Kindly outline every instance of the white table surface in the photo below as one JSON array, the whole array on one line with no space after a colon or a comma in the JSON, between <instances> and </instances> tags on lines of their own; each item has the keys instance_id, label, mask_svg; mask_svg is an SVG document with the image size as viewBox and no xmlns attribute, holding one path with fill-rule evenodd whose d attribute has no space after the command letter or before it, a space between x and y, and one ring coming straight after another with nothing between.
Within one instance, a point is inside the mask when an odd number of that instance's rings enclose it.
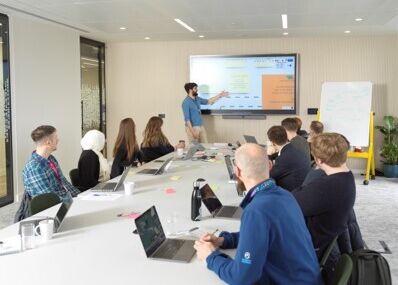
<instances>
[{"instance_id":1,"label":"white table surface","mask_svg":"<svg viewBox=\"0 0 398 285\"><path fill-rule=\"evenodd\" d=\"M143 212L155 204L164 229L167 230L167 217L177 213L177 221L174 230L186 230L196 226L202 231L224 230L235 231L239 230L239 221L209 218L209 212L203 208L204 220L197 222L190 221L190 207L193 181L199 178L204 178L211 185L219 187L215 192L224 205L238 205L242 198L237 195L234 184L228 184L228 175L223 156L219 155L216 162L190 161L174 161L166 174L158 176L134 174L138 169L132 169L125 181L136 181L136 187L132 196L123 196L113 201L86 201L76 198L62 226L62 230L54 235L53 239L44 244L40 244L34 249L15 254L0 256L0 284L27 285L38 284L42 285L51 284L63 285L90 284L100 285L133 284L224 284L215 274L207 269L205 264L195 257L187 264L147 259L138 235L131 232L135 229L134 220L120 217L116 214L130 212ZM19 225L15 224L0 231L0 240L17 235ZM55 206L37 215L54 216L59 206ZM207 154L216 153L232 154L230 150L221 149L217 150L207 150ZM160 166L159 162L152 162L140 168L148 168ZM174 188L176 193L166 195L165 188ZM177 182L169 179L173 176L182 176ZM233 254L233 250L226 253Z\"/></svg>"}]
</instances>

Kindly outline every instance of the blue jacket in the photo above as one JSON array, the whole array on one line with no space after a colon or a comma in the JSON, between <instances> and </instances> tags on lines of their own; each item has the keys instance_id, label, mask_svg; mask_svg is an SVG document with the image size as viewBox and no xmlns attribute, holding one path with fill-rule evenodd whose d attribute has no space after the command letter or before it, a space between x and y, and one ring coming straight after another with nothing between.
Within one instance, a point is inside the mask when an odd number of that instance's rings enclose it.
<instances>
[{"instance_id":1,"label":"blue jacket","mask_svg":"<svg viewBox=\"0 0 398 285\"><path fill-rule=\"evenodd\" d=\"M224 281L229 284L281 284L285 285L296 284L310 285L322 284L319 266L307 227L306 227L302 213L292 194L276 185L273 179L268 179L251 189L242 202L241 206L244 210L241 220L240 232L236 233L221 232L224 239L223 248L237 248L235 258L233 259L217 250L207 257L207 267L214 272Z\"/></svg>"}]
</instances>

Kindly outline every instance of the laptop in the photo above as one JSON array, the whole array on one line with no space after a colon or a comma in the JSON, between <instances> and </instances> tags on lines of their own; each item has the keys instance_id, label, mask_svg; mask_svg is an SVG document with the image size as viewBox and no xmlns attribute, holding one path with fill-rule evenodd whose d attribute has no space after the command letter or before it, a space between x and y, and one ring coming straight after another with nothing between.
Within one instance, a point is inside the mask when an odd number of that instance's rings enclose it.
<instances>
[{"instance_id":1,"label":"laptop","mask_svg":"<svg viewBox=\"0 0 398 285\"><path fill-rule=\"evenodd\" d=\"M194 144L194 145L190 147L187 153L184 157L183 160L187 160L192 159L196 152L200 151L204 151L206 149L202 146L204 145L198 144Z\"/></svg>"},{"instance_id":2,"label":"laptop","mask_svg":"<svg viewBox=\"0 0 398 285\"><path fill-rule=\"evenodd\" d=\"M243 135L246 142L249 143L254 143L259 145L263 147L264 147L266 146L262 144L258 144L257 140L256 140L255 136L247 135Z\"/></svg>"},{"instance_id":3,"label":"laptop","mask_svg":"<svg viewBox=\"0 0 398 285\"><path fill-rule=\"evenodd\" d=\"M130 166L126 167L121 176L118 182L113 182L101 183L97 185L90 189L93 192L114 192L120 190L123 186L124 181L127 176L128 173L131 168L131 164Z\"/></svg>"},{"instance_id":4,"label":"laptop","mask_svg":"<svg viewBox=\"0 0 398 285\"><path fill-rule=\"evenodd\" d=\"M19 235L21 232L21 225L28 223L34 223L36 227L38 225L40 221L45 220L53 219L54 221L54 233L59 232L61 228L63 222L73 202L73 200L72 196L68 193L69 195L63 201L59 209L54 218L50 217L47 217L32 219L20 222Z\"/></svg>"},{"instance_id":5,"label":"laptop","mask_svg":"<svg viewBox=\"0 0 398 285\"><path fill-rule=\"evenodd\" d=\"M208 184L206 184L200 189L201 197L202 201L211 214L216 218L224 218L237 219L239 220L241 216L243 211L242 208L234 206L223 206Z\"/></svg>"},{"instance_id":6,"label":"laptop","mask_svg":"<svg viewBox=\"0 0 398 285\"><path fill-rule=\"evenodd\" d=\"M236 183L236 177L234 171L233 162L232 164L231 156L229 155L225 155L224 157L226 166L228 171L229 177L229 183Z\"/></svg>"},{"instance_id":7,"label":"laptop","mask_svg":"<svg viewBox=\"0 0 398 285\"><path fill-rule=\"evenodd\" d=\"M161 166L157 169L144 169L136 173L139 174L145 174L160 175L164 173L170 166L172 162L173 157L171 157L164 161Z\"/></svg>"},{"instance_id":8,"label":"laptop","mask_svg":"<svg viewBox=\"0 0 398 285\"><path fill-rule=\"evenodd\" d=\"M155 206L152 206L135 220L136 227L145 251L148 258L175 261L188 263L196 253L195 249L193 248L195 240L173 239L168 239L166 238L158 215Z\"/></svg>"}]
</instances>

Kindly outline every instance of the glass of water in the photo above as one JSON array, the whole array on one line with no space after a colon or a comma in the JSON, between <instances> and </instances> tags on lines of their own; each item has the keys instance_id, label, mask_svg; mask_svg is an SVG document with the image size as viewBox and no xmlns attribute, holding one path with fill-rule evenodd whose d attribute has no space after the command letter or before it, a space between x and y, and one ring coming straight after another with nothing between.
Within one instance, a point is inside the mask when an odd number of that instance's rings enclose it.
<instances>
[{"instance_id":1,"label":"glass of water","mask_svg":"<svg viewBox=\"0 0 398 285\"><path fill-rule=\"evenodd\" d=\"M35 226L34 223L26 223L21 225L21 233L22 251L27 250L35 248L36 244L35 243L36 239L34 231Z\"/></svg>"}]
</instances>

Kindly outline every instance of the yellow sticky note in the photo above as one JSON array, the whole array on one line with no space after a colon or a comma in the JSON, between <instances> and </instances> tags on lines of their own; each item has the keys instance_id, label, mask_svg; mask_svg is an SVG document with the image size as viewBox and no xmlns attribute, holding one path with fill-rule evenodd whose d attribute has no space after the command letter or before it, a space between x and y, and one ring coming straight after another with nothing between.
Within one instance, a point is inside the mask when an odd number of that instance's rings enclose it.
<instances>
[{"instance_id":1,"label":"yellow sticky note","mask_svg":"<svg viewBox=\"0 0 398 285\"><path fill-rule=\"evenodd\" d=\"M130 171L128 174L128 176L132 176L136 174L136 172L134 172Z\"/></svg>"},{"instance_id":2,"label":"yellow sticky note","mask_svg":"<svg viewBox=\"0 0 398 285\"><path fill-rule=\"evenodd\" d=\"M170 180L175 181L179 180L180 178L181 180L181 176L172 176L171 175Z\"/></svg>"},{"instance_id":3,"label":"yellow sticky note","mask_svg":"<svg viewBox=\"0 0 398 285\"><path fill-rule=\"evenodd\" d=\"M216 163L218 164L222 164L224 162L221 160L217 160Z\"/></svg>"},{"instance_id":4,"label":"yellow sticky note","mask_svg":"<svg viewBox=\"0 0 398 285\"><path fill-rule=\"evenodd\" d=\"M219 188L217 185L213 184L211 184L210 187L213 191L217 191Z\"/></svg>"},{"instance_id":5,"label":"yellow sticky note","mask_svg":"<svg viewBox=\"0 0 398 285\"><path fill-rule=\"evenodd\" d=\"M213 163L217 161L214 159L209 159L208 162L212 162Z\"/></svg>"}]
</instances>

